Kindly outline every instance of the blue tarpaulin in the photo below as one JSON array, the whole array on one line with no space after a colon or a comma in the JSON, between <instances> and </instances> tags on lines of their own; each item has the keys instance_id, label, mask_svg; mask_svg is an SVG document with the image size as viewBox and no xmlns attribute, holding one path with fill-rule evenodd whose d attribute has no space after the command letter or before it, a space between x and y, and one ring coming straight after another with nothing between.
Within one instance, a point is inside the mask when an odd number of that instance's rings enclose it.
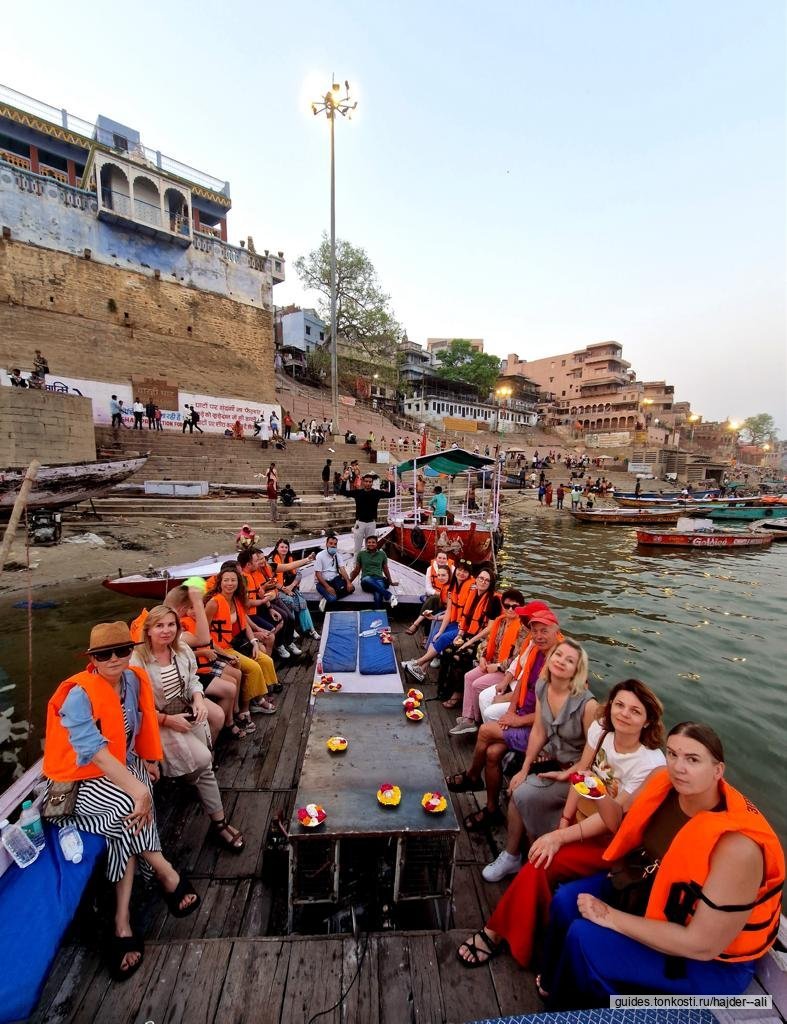
<instances>
[{"instance_id":1,"label":"blue tarpaulin","mask_svg":"<svg viewBox=\"0 0 787 1024\"><path fill-rule=\"evenodd\" d=\"M379 631L389 627L386 611L377 609L360 611L360 625L359 670L362 675L382 675L396 672L396 664L393 645L383 643L380 638ZM362 635L375 629L375 633L368 636Z\"/></svg>"},{"instance_id":2,"label":"blue tarpaulin","mask_svg":"<svg viewBox=\"0 0 787 1024\"><path fill-rule=\"evenodd\" d=\"M329 620L328 634L322 656L323 669L324 673L341 672L355 672L357 664L358 639L358 613L354 611L339 611L330 613Z\"/></svg>"}]
</instances>

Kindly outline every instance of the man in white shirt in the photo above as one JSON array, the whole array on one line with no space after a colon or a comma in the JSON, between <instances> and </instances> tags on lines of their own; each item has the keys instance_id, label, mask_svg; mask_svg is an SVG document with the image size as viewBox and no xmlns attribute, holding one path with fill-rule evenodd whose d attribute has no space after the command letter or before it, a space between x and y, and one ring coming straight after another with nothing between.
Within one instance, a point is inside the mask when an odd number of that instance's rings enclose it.
<instances>
[{"instance_id":1,"label":"man in white shirt","mask_svg":"<svg viewBox=\"0 0 787 1024\"><path fill-rule=\"evenodd\" d=\"M327 605L335 603L348 594L352 593L355 588L348 575L347 571L340 563L337 549L338 545L337 535L330 533L326 537L325 548L318 554L314 563L315 567L316 589L321 597L319 604L320 611L325 612Z\"/></svg>"}]
</instances>

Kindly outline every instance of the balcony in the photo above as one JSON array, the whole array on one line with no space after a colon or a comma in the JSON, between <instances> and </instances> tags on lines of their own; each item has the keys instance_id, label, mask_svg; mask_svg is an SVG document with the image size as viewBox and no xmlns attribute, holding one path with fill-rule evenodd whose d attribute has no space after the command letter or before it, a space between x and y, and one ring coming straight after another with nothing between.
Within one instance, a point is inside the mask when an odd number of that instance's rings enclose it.
<instances>
[{"instance_id":1,"label":"balcony","mask_svg":"<svg viewBox=\"0 0 787 1024\"><path fill-rule=\"evenodd\" d=\"M160 207L141 199L113 190L102 188L99 197L98 217L103 220L127 227L131 227L144 233L186 247L192 242L190 220L187 213L168 212Z\"/></svg>"},{"instance_id":2,"label":"balcony","mask_svg":"<svg viewBox=\"0 0 787 1024\"><path fill-rule=\"evenodd\" d=\"M140 170L127 161L97 154L95 158L96 179L99 184L98 195L98 217L103 220L124 226L185 247L192 243L191 194L189 190L149 172Z\"/></svg>"}]
</instances>

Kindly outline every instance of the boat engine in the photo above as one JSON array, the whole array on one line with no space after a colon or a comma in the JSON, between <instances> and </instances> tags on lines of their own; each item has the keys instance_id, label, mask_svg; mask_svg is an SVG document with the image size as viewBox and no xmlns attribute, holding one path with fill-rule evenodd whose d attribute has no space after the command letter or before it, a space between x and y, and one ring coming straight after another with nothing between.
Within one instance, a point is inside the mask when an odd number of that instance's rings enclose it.
<instances>
[{"instance_id":1,"label":"boat engine","mask_svg":"<svg viewBox=\"0 0 787 1024\"><path fill-rule=\"evenodd\" d=\"M39 545L45 545L56 544L60 542L62 531L62 513L45 509L38 509L30 513L28 517L28 535L32 544Z\"/></svg>"}]
</instances>

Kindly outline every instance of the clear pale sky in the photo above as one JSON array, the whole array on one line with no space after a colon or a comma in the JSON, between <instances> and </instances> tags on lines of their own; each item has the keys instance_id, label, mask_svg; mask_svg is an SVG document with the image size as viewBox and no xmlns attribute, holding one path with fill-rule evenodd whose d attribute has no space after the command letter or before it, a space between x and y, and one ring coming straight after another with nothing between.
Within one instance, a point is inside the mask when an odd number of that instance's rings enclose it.
<instances>
[{"instance_id":1,"label":"clear pale sky","mask_svg":"<svg viewBox=\"0 0 787 1024\"><path fill-rule=\"evenodd\" d=\"M255 2L57 3L43 3L4 5L2 83L89 119L102 112L141 131L143 142L232 183L231 241L253 235L258 249L283 250L290 261L316 245L329 223L328 141L326 120L312 117L307 102L329 86L332 71L351 82L360 104L354 121L337 124L337 234L366 248L409 336L483 336L488 351L533 359L607 339L618 339L640 379L665 379L706 418L740 417L769 411L787 433L785 198L785 5L783 0L513 0L482 5L461 0L276 4ZM276 303L308 302L290 266L288 281L273 292Z\"/></svg>"}]
</instances>

